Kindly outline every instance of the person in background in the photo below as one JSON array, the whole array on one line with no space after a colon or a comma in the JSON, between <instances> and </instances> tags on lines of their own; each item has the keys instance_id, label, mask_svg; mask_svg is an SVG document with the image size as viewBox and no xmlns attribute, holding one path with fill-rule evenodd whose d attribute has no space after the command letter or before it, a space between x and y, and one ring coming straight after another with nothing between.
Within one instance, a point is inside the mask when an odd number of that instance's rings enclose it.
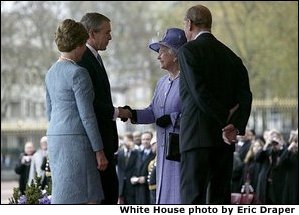
<instances>
[{"instance_id":1,"label":"person in background","mask_svg":"<svg viewBox=\"0 0 299 215\"><path fill-rule=\"evenodd\" d=\"M238 141L236 144L236 151L238 151L239 155L240 158L243 163L245 158L245 157L248 151L255 139L255 133L253 129L246 129L245 131L245 135L243 136L239 136L237 137Z\"/></svg>"},{"instance_id":2,"label":"person in background","mask_svg":"<svg viewBox=\"0 0 299 215\"><path fill-rule=\"evenodd\" d=\"M160 63L160 68L168 72L167 74L160 78L157 83L151 104L145 109L132 110L132 115L131 122L139 124L145 124L156 123L157 139L157 161L156 165L157 183L157 189L156 204L181 204L180 189L180 163L176 161L167 160L165 156L165 146L168 140L169 132L179 133L181 108L181 101L179 95L179 88L180 70L177 55L180 47L188 41L183 30L178 28L169 28L161 40L150 44L149 48L158 53L158 59Z\"/></svg>"},{"instance_id":3,"label":"person in background","mask_svg":"<svg viewBox=\"0 0 299 215\"><path fill-rule=\"evenodd\" d=\"M19 157L19 161L16 165L15 170L16 173L20 175L19 180L19 189L22 195L26 194L25 193L26 185L28 181L30 169L30 167L33 155L35 152L35 148L33 143L31 142L26 142L24 146L24 152L21 153Z\"/></svg>"},{"instance_id":4,"label":"person in background","mask_svg":"<svg viewBox=\"0 0 299 215\"><path fill-rule=\"evenodd\" d=\"M130 179L136 171L136 167L138 156L138 151L135 149L133 139L133 135L130 133L126 133L123 138L124 144L123 148L119 149L118 154L117 170L118 174L119 188L119 197L118 204L136 204L136 196L135 187L131 184Z\"/></svg>"},{"instance_id":5,"label":"person in background","mask_svg":"<svg viewBox=\"0 0 299 215\"><path fill-rule=\"evenodd\" d=\"M234 193L239 193L241 189L242 181L242 176L243 172L244 164L241 160L238 152L236 151L234 151L233 158L233 169L232 173L231 188L231 192Z\"/></svg>"},{"instance_id":6,"label":"person in background","mask_svg":"<svg viewBox=\"0 0 299 215\"><path fill-rule=\"evenodd\" d=\"M237 143L235 144L234 159L232 177L232 187L231 192L235 193L240 192L242 186L244 182L243 181L243 174L244 166L245 161L244 160L246 155L253 143L255 138L255 133L253 129L246 129L244 137L239 135L237 137Z\"/></svg>"},{"instance_id":7,"label":"person in background","mask_svg":"<svg viewBox=\"0 0 299 215\"><path fill-rule=\"evenodd\" d=\"M286 169L282 168L279 164L280 158L283 152L285 147L285 143L281 132L275 129L270 129L264 144L261 150L257 153L256 157L256 161L259 162L260 169L258 173L258 179L257 183L256 196L260 204L282 204L282 198L283 188L285 181Z\"/></svg>"},{"instance_id":8,"label":"person in background","mask_svg":"<svg viewBox=\"0 0 299 215\"><path fill-rule=\"evenodd\" d=\"M253 142L250 147L246 155L244 160L244 164L242 180L241 185L245 184L248 180L255 192L257 190L258 178L259 174L261 170L261 167L259 162L257 162L257 155L259 154L263 147L265 143L262 137L257 137ZM259 203L257 198L255 198L254 203Z\"/></svg>"},{"instance_id":9,"label":"person in background","mask_svg":"<svg viewBox=\"0 0 299 215\"><path fill-rule=\"evenodd\" d=\"M144 150L143 149L143 147L141 143L141 137L142 133L139 131L134 131L133 133L133 137L135 148L136 149L140 151Z\"/></svg>"},{"instance_id":10,"label":"person in background","mask_svg":"<svg viewBox=\"0 0 299 215\"><path fill-rule=\"evenodd\" d=\"M86 13L82 18L80 22L83 24L88 33L88 39L86 45L86 49L81 60L77 63L82 67L86 68L92 81L93 88L95 93L95 98L93 104L98 125L98 128L102 137L104 147L104 151L107 159L109 161L108 166L105 170L100 172L104 191L105 198L102 203L105 204L117 204L118 200L118 179L116 171L116 165L117 159L115 155L118 149L118 134L115 120L118 117L123 117L123 113L128 111L114 107L112 102L110 85L107 73L101 57L98 51L105 51L109 42L112 38L111 33L111 24L109 18L99 13Z\"/></svg>"},{"instance_id":11,"label":"person in background","mask_svg":"<svg viewBox=\"0 0 299 215\"><path fill-rule=\"evenodd\" d=\"M42 190L46 188L46 186L50 189L52 190L51 185L52 187L51 176L51 172L49 162L48 156L46 156L43 160L42 165L41 163L41 168L44 172L44 176L42 181L41 182L41 186Z\"/></svg>"},{"instance_id":12,"label":"person in background","mask_svg":"<svg viewBox=\"0 0 299 215\"><path fill-rule=\"evenodd\" d=\"M124 140L122 139L124 139L123 135L118 135L118 150L122 149L124 146ZM117 153L116 154L117 156Z\"/></svg>"},{"instance_id":13,"label":"person in background","mask_svg":"<svg viewBox=\"0 0 299 215\"><path fill-rule=\"evenodd\" d=\"M151 149L153 153L155 156L150 162L148 166L148 176L147 180L149 188L150 196L150 204L156 204L156 162L157 158L156 154L157 150L157 140L155 134L151 141Z\"/></svg>"},{"instance_id":14,"label":"person in background","mask_svg":"<svg viewBox=\"0 0 299 215\"><path fill-rule=\"evenodd\" d=\"M179 49L178 58L181 72L180 79L180 96L182 104L182 115L180 123L181 181L180 187L182 204L230 204L231 200L231 183L233 164L233 156L237 134L244 135L246 126L250 115L252 99L252 94L250 90L248 73L240 58L230 49L214 37L211 32L212 22L212 16L210 10L206 7L202 5L197 5L188 9L184 18L184 29L188 42Z\"/></svg>"},{"instance_id":15,"label":"person in background","mask_svg":"<svg viewBox=\"0 0 299 215\"><path fill-rule=\"evenodd\" d=\"M93 107L94 93L91 80L89 75L85 68L79 66L77 63L81 58L86 48L85 44L88 38L88 33L82 24L71 19L65 19L59 24L55 34L55 42L61 54L57 62L53 64L46 74L45 82L46 84L46 103L49 125L47 130L48 152L52 183L52 195L51 204L93 204L100 203L104 197L100 174L98 170L103 171L107 168L108 163L103 150L103 142L99 131L95 114Z\"/></svg>"},{"instance_id":16,"label":"person in background","mask_svg":"<svg viewBox=\"0 0 299 215\"><path fill-rule=\"evenodd\" d=\"M299 204L298 193L298 129L291 131L287 146L282 154L280 158L279 165L281 165L284 170L285 168L285 181L283 189L282 198L282 204L289 204L287 205L293 204L297 205Z\"/></svg>"},{"instance_id":17,"label":"person in background","mask_svg":"<svg viewBox=\"0 0 299 215\"><path fill-rule=\"evenodd\" d=\"M135 171L130 179L131 184L135 186L134 187L136 194L136 204L150 204L150 196L149 189L147 181L148 172L148 168L149 162L153 159L155 155L153 153L151 149L151 140L153 136L153 133L149 131L142 133L141 138L143 149L142 151L138 151L137 150L138 154L137 160L135 164Z\"/></svg>"},{"instance_id":18,"label":"person in background","mask_svg":"<svg viewBox=\"0 0 299 215\"><path fill-rule=\"evenodd\" d=\"M28 184L30 185L32 181L33 179L34 181L35 176L40 177L42 182L44 180L45 172L41 168L43 161L46 159L47 155L47 138L48 137L44 136L40 139L40 147L34 154L31 162L29 175Z\"/></svg>"}]
</instances>

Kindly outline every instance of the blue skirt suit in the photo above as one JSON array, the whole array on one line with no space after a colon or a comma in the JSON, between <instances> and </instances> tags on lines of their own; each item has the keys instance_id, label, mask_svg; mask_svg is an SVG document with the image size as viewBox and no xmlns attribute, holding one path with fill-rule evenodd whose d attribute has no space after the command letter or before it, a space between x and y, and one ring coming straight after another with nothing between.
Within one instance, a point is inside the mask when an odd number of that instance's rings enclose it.
<instances>
[{"instance_id":1,"label":"blue skirt suit","mask_svg":"<svg viewBox=\"0 0 299 215\"><path fill-rule=\"evenodd\" d=\"M94 152L103 149L102 140L99 131L93 107L94 92L92 87L92 83L87 70L69 61L57 61L49 70L46 75L46 96L47 114L49 122L47 131L48 143L48 151L52 180L52 195L51 204L75 204L86 203L91 201L100 203L104 197L101 182L100 174L97 168L97 164Z\"/></svg>"}]
</instances>

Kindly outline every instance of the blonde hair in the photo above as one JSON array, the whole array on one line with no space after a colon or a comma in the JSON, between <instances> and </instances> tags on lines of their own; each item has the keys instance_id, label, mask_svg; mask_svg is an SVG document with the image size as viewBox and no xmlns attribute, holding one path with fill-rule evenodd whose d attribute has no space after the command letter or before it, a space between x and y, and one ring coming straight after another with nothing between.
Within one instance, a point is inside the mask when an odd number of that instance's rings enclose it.
<instances>
[{"instance_id":1,"label":"blonde hair","mask_svg":"<svg viewBox=\"0 0 299 215\"><path fill-rule=\"evenodd\" d=\"M244 159L244 163L249 163L254 158L254 154L253 149L255 143L258 142L262 148L264 146L264 142L261 138L257 138L254 142L252 142L248 151Z\"/></svg>"}]
</instances>

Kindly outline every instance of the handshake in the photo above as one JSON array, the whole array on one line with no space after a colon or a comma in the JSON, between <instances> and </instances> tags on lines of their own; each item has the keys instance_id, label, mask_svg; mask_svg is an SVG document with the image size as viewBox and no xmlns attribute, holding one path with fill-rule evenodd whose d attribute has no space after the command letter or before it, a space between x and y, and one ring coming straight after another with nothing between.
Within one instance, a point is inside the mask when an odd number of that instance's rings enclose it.
<instances>
[{"instance_id":1,"label":"handshake","mask_svg":"<svg viewBox=\"0 0 299 215\"><path fill-rule=\"evenodd\" d=\"M126 105L122 107L118 107L119 112L118 117L122 120L120 121L126 122L130 117L131 123L136 123L137 119L137 115L136 110L131 109L131 107L127 105Z\"/></svg>"},{"instance_id":2,"label":"handshake","mask_svg":"<svg viewBox=\"0 0 299 215\"><path fill-rule=\"evenodd\" d=\"M126 122L129 118L131 121L131 123L136 124L137 122L137 114L136 110L133 109L132 110L130 106L126 105L122 107L118 107L119 112L118 117L122 120L120 121ZM171 118L169 114L166 114L156 119L156 124L161 127L164 128L168 127L172 122L171 123Z\"/></svg>"}]
</instances>

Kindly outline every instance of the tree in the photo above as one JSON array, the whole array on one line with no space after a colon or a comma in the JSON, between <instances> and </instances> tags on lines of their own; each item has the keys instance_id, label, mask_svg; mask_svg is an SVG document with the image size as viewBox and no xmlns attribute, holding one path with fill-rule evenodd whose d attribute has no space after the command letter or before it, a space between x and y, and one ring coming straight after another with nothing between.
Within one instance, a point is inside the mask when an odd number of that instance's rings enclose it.
<instances>
[{"instance_id":1,"label":"tree","mask_svg":"<svg viewBox=\"0 0 299 215\"><path fill-rule=\"evenodd\" d=\"M247 68L249 73L250 82L254 97L256 99L279 97L298 98L298 2L281 2L237 1L219 1L213 2L200 2L211 10L213 18L212 33L240 56ZM159 19L164 21L162 25L163 27L173 26L182 27L183 20L186 10L190 7L200 3L196 2L186 2L179 1L169 3L168 12L163 12L159 13Z\"/></svg>"},{"instance_id":2,"label":"tree","mask_svg":"<svg viewBox=\"0 0 299 215\"><path fill-rule=\"evenodd\" d=\"M58 57L58 52L54 42L54 33L59 21L66 18L72 18L79 21L84 13L97 11L111 18L113 39L106 51L102 53L105 65L112 81L126 88L130 88L137 83L149 84L153 90L157 80L166 73L159 68L156 54L147 47L152 39L160 39L168 27L183 27L183 20L186 10L199 2L170 1L166 2L158 1L146 2L114 1L110 2L104 1L58 2L44 1L40 2L32 1L12 2L9 10L2 9L8 2L1 2L1 118L4 119L7 113L7 108L12 99L19 101L25 98L29 100L45 100L39 96L31 96L34 86L43 87L45 74L48 69ZM251 87L255 98L290 97L298 98L298 2L240 2L201 2L211 10L213 17L212 33L240 56L248 69Z\"/></svg>"},{"instance_id":3,"label":"tree","mask_svg":"<svg viewBox=\"0 0 299 215\"><path fill-rule=\"evenodd\" d=\"M1 117L6 117L7 107L12 98L17 101L27 98L30 100L37 100L41 102L43 98L32 97L31 92L34 86L43 86L45 74L53 61L58 58L53 45L54 37L54 33L58 22L56 14L57 14L57 10L58 2L49 2L45 1L41 2L13 2L11 11L1 11L1 91Z\"/></svg>"},{"instance_id":4,"label":"tree","mask_svg":"<svg viewBox=\"0 0 299 215\"><path fill-rule=\"evenodd\" d=\"M241 56L248 70L253 94L255 99L260 98L287 97L298 97L298 17L298 2L223 2L219 1L215 8L219 16L217 22L216 31L220 36L234 51Z\"/></svg>"}]
</instances>

